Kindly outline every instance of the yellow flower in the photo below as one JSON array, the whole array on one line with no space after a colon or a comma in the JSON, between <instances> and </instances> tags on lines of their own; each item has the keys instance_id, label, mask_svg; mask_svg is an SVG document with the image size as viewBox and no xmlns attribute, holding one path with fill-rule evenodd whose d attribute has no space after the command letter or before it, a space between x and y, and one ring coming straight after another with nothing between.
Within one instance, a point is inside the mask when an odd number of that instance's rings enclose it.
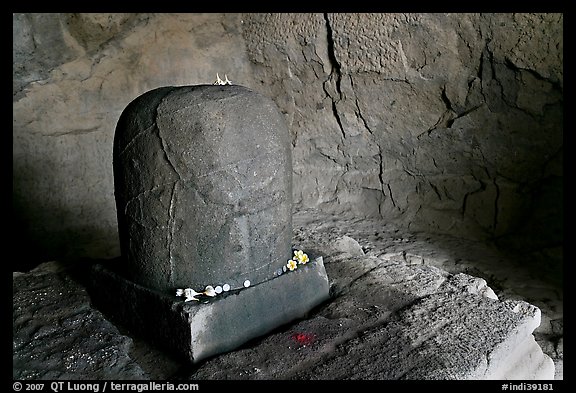
<instances>
[{"instance_id":1,"label":"yellow flower","mask_svg":"<svg viewBox=\"0 0 576 393\"><path fill-rule=\"evenodd\" d=\"M292 260L289 260L287 264L287 268L291 271L295 270L297 267L297 262L291 259Z\"/></svg>"},{"instance_id":2,"label":"yellow flower","mask_svg":"<svg viewBox=\"0 0 576 393\"><path fill-rule=\"evenodd\" d=\"M298 251L294 251L294 259L298 260L298 263L302 264L306 264L309 260L309 257L301 250L296 250Z\"/></svg>"}]
</instances>

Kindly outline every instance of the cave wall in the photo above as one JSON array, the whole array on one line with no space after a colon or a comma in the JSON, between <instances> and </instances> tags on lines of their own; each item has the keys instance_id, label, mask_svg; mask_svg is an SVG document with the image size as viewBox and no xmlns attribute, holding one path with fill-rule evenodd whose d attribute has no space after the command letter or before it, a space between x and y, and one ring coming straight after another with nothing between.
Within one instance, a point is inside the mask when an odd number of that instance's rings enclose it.
<instances>
[{"instance_id":1,"label":"cave wall","mask_svg":"<svg viewBox=\"0 0 576 393\"><path fill-rule=\"evenodd\" d=\"M541 246L561 242L562 209L563 19L561 14L306 14L259 15L247 17L243 29L250 59L254 64L254 76L261 89L274 98L287 116L294 144L295 201L302 206L321 208L336 212L351 210L360 215L377 215L411 229L454 234L467 237L492 238L505 237L523 230L519 245L531 244L527 237L538 240Z\"/></svg>"},{"instance_id":2,"label":"cave wall","mask_svg":"<svg viewBox=\"0 0 576 393\"><path fill-rule=\"evenodd\" d=\"M286 117L292 136L295 208L316 207L337 214L348 210L360 216L377 216L412 230L424 230L474 238L499 237L524 248L527 244L550 247L562 239L563 53L563 16L559 14L13 14L13 206L16 222L15 236L22 241L28 261L80 256L109 257L119 254L112 174L112 139L119 114L137 96L158 86L212 83L216 72L273 98Z\"/></svg>"}]
</instances>

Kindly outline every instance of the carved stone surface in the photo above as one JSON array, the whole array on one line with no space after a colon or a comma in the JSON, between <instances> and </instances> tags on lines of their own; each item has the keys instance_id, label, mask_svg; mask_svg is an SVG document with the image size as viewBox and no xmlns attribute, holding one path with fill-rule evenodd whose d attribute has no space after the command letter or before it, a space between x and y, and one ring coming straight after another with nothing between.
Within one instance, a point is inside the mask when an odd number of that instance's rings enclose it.
<instances>
[{"instance_id":1,"label":"carved stone surface","mask_svg":"<svg viewBox=\"0 0 576 393\"><path fill-rule=\"evenodd\" d=\"M241 288L247 279L253 285L272 278L291 256L292 161L289 134L282 115L271 100L242 86L200 86L166 87L153 90L135 99L124 111L117 125L114 144L114 178L121 248L127 264L126 271L128 278L144 286L165 291L188 287L202 289L207 285L230 285L231 289Z\"/></svg>"}]
</instances>

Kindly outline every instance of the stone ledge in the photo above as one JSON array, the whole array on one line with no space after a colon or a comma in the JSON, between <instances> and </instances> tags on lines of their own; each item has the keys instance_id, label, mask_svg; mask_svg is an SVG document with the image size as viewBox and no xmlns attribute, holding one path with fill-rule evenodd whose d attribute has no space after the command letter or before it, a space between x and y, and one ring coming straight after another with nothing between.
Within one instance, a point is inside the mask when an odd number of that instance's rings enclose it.
<instances>
[{"instance_id":1,"label":"stone ledge","mask_svg":"<svg viewBox=\"0 0 576 393\"><path fill-rule=\"evenodd\" d=\"M370 295L357 287L320 308L313 317L293 325L283 331L267 336L255 346L228 353L207 361L187 376L192 380L213 379L280 379L315 380L338 379L424 380L554 379L554 364L535 342L531 332L540 324L540 309L522 301L502 301L489 297L474 278L463 274L447 275L434 267L397 265L380 260L381 268L371 270L357 281L361 286L370 287L371 281L386 282L386 290L394 290L394 297L405 298L404 304L396 304L387 298L379 298L378 293L384 289L370 289ZM412 282L411 291L418 287L420 292L413 298L400 296L405 278Z\"/></svg>"},{"instance_id":2,"label":"stone ledge","mask_svg":"<svg viewBox=\"0 0 576 393\"><path fill-rule=\"evenodd\" d=\"M145 337L160 348L165 348L184 360L194 363L211 356L230 351L252 339L261 336L282 325L304 316L313 308L329 298L329 285L322 256L292 272L287 273L248 288L230 292L204 302L185 302L180 298L146 288L130 281L101 264L93 265L91 269L90 292L94 305L111 317L135 333Z\"/></svg>"}]
</instances>

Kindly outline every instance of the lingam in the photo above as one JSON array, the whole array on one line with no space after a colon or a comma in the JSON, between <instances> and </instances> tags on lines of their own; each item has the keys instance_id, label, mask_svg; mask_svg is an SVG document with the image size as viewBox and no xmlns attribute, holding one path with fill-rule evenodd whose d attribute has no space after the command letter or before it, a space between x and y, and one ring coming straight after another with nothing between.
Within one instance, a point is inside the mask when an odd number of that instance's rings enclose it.
<instances>
[{"instance_id":1,"label":"lingam","mask_svg":"<svg viewBox=\"0 0 576 393\"><path fill-rule=\"evenodd\" d=\"M192 362L197 362L209 356L234 349L243 343L304 315L329 297L329 284L321 257L308 259L302 250L294 250L292 243L292 168L290 134L283 117L272 100L246 87L231 84L227 78L224 84L157 88L138 97L124 109L116 127L113 150L114 185L122 256L112 264L97 265L93 270L93 286L96 302L128 327Z\"/></svg>"}]
</instances>

